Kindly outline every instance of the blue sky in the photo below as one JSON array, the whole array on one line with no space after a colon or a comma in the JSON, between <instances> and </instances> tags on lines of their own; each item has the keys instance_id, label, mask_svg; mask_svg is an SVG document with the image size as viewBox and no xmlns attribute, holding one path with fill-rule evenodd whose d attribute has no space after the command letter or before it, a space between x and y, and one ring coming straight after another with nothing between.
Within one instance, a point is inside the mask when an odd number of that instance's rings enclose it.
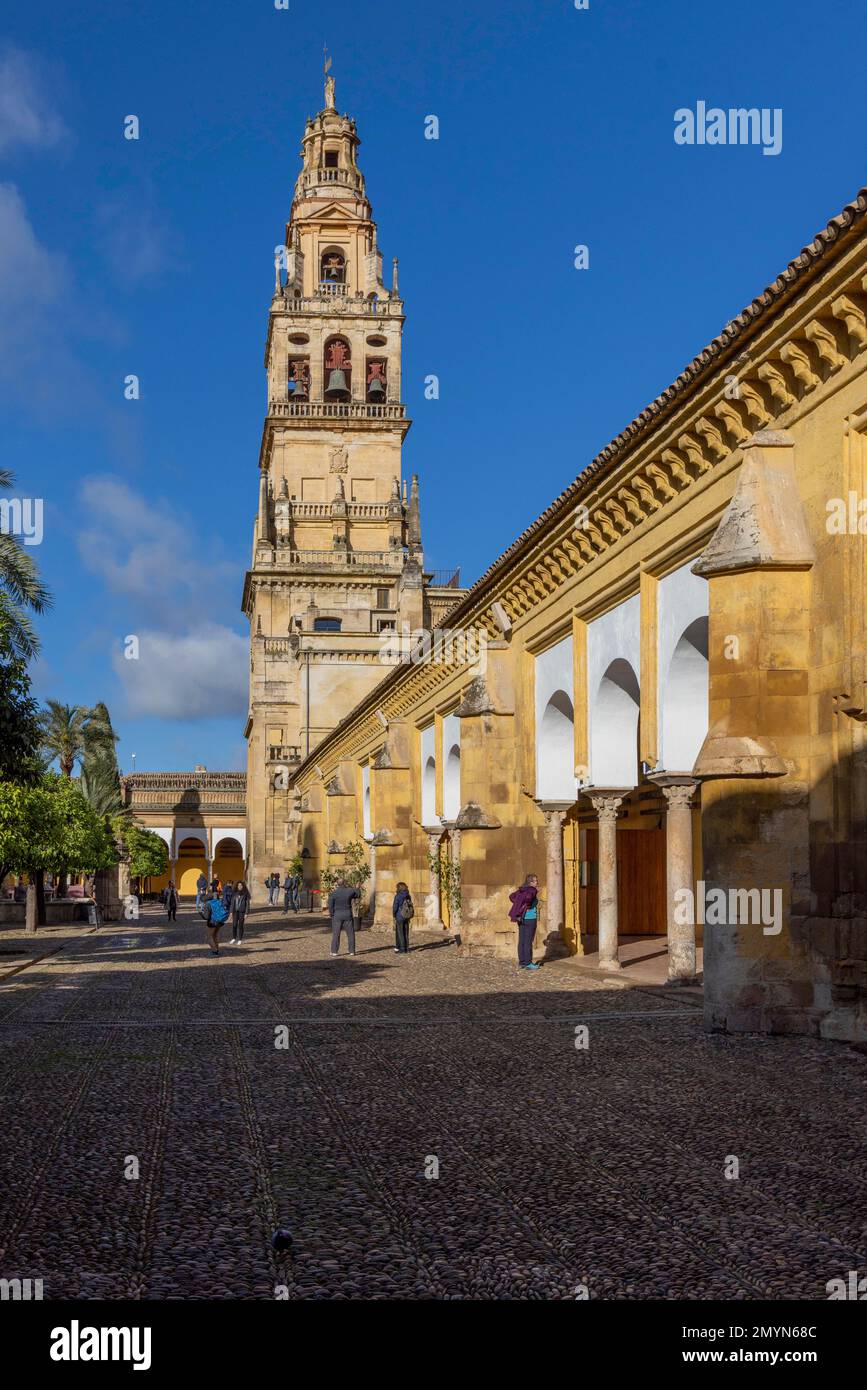
<instances>
[{"instance_id":1,"label":"blue sky","mask_svg":"<svg viewBox=\"0 0 867 1390\"><path fill-rule=\"evenodd\" d=\"M863 51L865 18L844 1L734 0L712 7L595 0L582 12L569 0L467 0L461 5L331 3L276 9L272 0L128 6L79 0L73 7L7 3L0 35L0 410L3 464L17 473L16 495L45 499L45 536L35 553L55 597L34 675L38 694L72 702L107 701L121 734L121 766L151 769L242 767L247 661L239 602L257 496L257 455L266 393L262 357L276 246L288 217L304 119L322 106L322 44L333 53L338 108L358 119L363 167L386 265L398 254L407 313L404 383L413 423L405 450L405 472L420 474L426 559L434 567L460 566L471 582L867 181L861 89L841 72L841 54ZM707 104L783 109L783 152L766 157L758 146L676 146L674 111ZM145 635L150 662L123 662L125 635ZM124 401L124 377L140 376L141 400ZM440 400L424 400L424 377L440 376ZM141 139L122 138L126 115L139 116ZM590 246L589 270L574 269L573 247ZM439 116L440 140L423 138L427 115Z\"/></svg>"}]
</instances>

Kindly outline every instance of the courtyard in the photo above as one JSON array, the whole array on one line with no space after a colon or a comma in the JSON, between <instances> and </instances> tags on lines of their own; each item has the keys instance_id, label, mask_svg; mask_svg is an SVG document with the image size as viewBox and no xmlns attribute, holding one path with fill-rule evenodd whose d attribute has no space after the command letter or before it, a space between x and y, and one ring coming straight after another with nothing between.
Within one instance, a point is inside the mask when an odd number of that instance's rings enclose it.
<instances>
[{"instance_id":1,"label":"courtyard","mask_svg":"<svg viewBox=\"0 0 867 1390\"><path fill-rule=\"evenodd\" d=\"M627 985L554 963L530 975L497 960L459 958L454 943L416 931L410 956L397 956L386 934L362 932L357 956L331 959L325 919L254 911L245 944L210 955L195 911L184 906L175 925L147 908L140 920L84 934L0 983L0 1081L4 1118L0 1196L0 1277L42 1279L45 1299L528 1299L827 1299L826 1282L867 1264L862 1218L865 1057L847 1046L797 1038L707 1035L697 994ZM270 1236L280 1226L292 1231L291 1252L275 1253Z\"/></svg>"}]
</instances>

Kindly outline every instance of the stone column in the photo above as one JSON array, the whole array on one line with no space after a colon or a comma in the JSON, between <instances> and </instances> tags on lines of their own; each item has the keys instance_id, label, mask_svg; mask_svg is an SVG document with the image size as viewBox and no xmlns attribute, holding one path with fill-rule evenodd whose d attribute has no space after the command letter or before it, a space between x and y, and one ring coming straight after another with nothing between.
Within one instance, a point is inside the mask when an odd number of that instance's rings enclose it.
<instances>
[{"instance_id":1,"label":"stone column","mask_svg":"<svg viewBox=\"0 0 867 1390\"><path fill-rule=\"evenodd\" d=\"M694 983L696 976L696 940L694 898L692 815L689 804L698 784L694 779L673 777L652 779L660 785L667 802L666 837L668 984ZM683 896L685 889L689 893L685 900L693 906L686 912L677 895Z\"/></svg>"},{"instance_id":2,"label":"stone column","mask_svg":"<svg viewBox=\"0 0 867 1390\"><path fill-rule=\"evenodd\" d=\"M450 830L451 846L451 857L453 865L457 865L459 871L461 866L461 829L455 826ZM461 901L461 896L459 895L456 903L450 899L450 920L452 933L459 932L462 924Z\"/></svg>"},{"instance_id":3,"label":"stone column","mask_svg":"<svg viewBox=\"0 0 867 1390\"><path fill-rule=\"evenodd\" d=\"M375 917L376 909L376 845L369 841L370 866L371 872L368 881L368 912L366 920L368 923L372 923Z\"/></svg>"},{"instance_id":4,"label":"stone column","mask_svg":"<svg viewBox=\"0 0 867 1390\"><path fill-rule=\"evenodd\" d=\"M545 832L546 854L545 952L548 959L567 954L563 933L564 923L564 870L562 829L566 814L572 803L543 801L536 802L544 813L546 825Z\"/></svg>"},{"instance_id":5,"label":"stone column","mask_svg":"<svg viewBox=\"0 0 867 1390\"><path fill-rule=\"evenodd\" d=\"M422 925L431 930L441 930L444 926L441 916L440 907L440 891L438 874L431 868L429 873L428 890L424 896L423 905ZM442 828L434 829L427 827L423 827L427 836L428 852L431 860L439 854L442 832Z\"/></svg>"},{"instance_id":6,"label":"stone column","mask_svg":"<svg viewBox=\"0 0 867 1390\"><path fill-rule=\"evenodd\" d=\"M599 969L616 970L621 969L618 952L618 907L616 830L617 812L626 794L626 790L607 790L587 793L598 817L598 933Z\"/></svg>"}]
</instances>

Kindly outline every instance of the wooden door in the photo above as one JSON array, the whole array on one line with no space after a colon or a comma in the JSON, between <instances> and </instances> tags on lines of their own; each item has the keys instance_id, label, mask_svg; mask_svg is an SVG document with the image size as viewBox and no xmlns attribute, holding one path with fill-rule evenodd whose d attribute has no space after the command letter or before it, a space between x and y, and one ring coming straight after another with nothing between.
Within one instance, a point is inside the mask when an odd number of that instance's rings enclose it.
<instances>
[{"instance_id":1,"label":"wooden door","mask_svg":"<svg viewBox=\"0 0 867 1390\"><path fill-rule=\"evenodd\" d=\"M581 870L580 831L576 820L566 819L563 828L564 897L564 917L563 936L565 944L570 954L576 954L579 948L582 923L580 898L581 894Z\"/></svg>"},{"instance_id":2,"label":"wooden door","mask_svg":"<svg viewBox=\"0 0 867 1390\"><path fill-rule=\"evenodd\" d=\"M665 837L665 829L624 829L617 827L618 929L622 936L667 935ZM585 866L583 874L589 884L582 896L586 903L584 910L584 930L591 935L598 932L598 893L597 889L598 853L598 829L590 828L585 831Z\"/></svg>"}]
</instances>

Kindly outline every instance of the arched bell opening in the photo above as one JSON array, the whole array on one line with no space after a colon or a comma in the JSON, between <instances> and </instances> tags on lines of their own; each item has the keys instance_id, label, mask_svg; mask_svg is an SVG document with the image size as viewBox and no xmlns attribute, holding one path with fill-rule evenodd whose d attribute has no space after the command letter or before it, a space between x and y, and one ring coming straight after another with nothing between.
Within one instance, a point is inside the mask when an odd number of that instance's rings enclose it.
<instances>
[{"instance_id":1,"label":"arched bell opening","mask_svg":"<svg viewBox=\"0 0 867 1390\"><path fill-rule=\"evenodd\" d=\"M324 379L325 383L324 396L327 401L348 401L351 396L351 353L350 346L346 339L341 337L335 337L326 342L324 354Z\"/></svg>"},{"instance_id":2,"label":"arched bell opening","mask_svg":"<svg viewBox=\"0 0 867 1390\"><path fill-rule=\"evenodd\" d=\"M321 254L320 265L320 285L323 289L330 290L346 284L346 260L342 252L336 249L327 249Z\"/></svg>"},{"instance_id":3,"label":"arched bell opening","mask_svg":"<svg viewBox=\"0 0 867 1390\"><path fill-rule=\"evenodd\" d=\"M379 358L367 359L366 370L366 398L369 403L380 404L385 402L387 394L387 386L386 382L387 366L385 359Z\"/></svg>"}]
</instances>

